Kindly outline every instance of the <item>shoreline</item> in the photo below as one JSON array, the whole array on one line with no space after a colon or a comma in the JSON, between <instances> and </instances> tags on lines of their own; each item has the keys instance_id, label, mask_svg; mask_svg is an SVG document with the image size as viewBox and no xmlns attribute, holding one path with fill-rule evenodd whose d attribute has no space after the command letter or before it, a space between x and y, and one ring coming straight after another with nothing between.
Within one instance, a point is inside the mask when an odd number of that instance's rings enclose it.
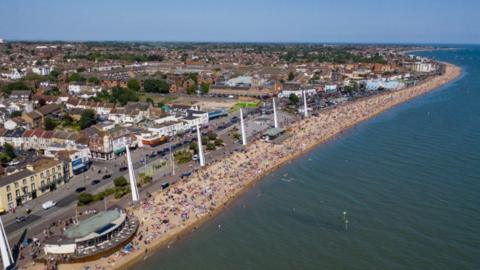
<instances>
[{"instance_id":1,"label":"shoreline","mask_svg":"<svg viewBox=\"0 0 480 270\"><path fill-rule=\"evenodd\" d=\"M162 249L168 246L175 241L195 231L199 227L219 214L234 201L267 175L291 161L309 152L320 145L340 135L345 131L394 107L445 85L460 77L462 73L461 68L445 62L446 68L445 74L434 77L415 86L392 92L386 92L345 103L323 111L316 117L307 118L292 124L285 128L293 135L284 142L278 145L268 145L264 142L256 141L247 146L246 153L234 153L225 160L235 160L232 172L235 173L235 164L242 168L252 156L260 160L255 171L249 176L245 175L246 180L228 181L229 186L224 182L228 180L211 180L217 184L223 184L223 193L213 195L213 201L218 202L208 210L191 219L184 220L176 226L161 233L145 246L143 243L139 243L141 249L125 256L110 257L82 264L65 264L59 265L59 269L82 269L86 265L93 267L99 265L109 269L125 269L132 268ZM179 184L190 185L207 185L202 182L202 174L209 171L223 177L226 173L221 171L224 160L212 163L196 173L192 180ZM140 220L144 220L146 225L141 225L138 233L149 232L149 228L158 225L159 215L155 216L140 207L140 209L132 209ZM153 204L166 205L170 202L168 195L174 192L163 192L155 191ZM195 193L191 196L197 200L203 196ZM177 189L174 185L168 191ZM182 195L186 195L189 191L184 191ZM41 266L37 265L31 268Z\"/></svg>"}]
</instances>

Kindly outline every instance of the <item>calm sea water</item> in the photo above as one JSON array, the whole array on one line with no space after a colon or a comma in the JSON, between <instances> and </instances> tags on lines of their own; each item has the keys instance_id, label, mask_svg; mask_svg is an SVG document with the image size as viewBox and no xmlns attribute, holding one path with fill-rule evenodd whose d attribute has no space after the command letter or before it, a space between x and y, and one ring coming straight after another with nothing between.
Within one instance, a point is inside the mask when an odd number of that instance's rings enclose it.
<instances>
[{"instance_id":1,"label":"calm sea water","mask_svg":"<svg viewBox=\"0 0 480 270\"><path fill-rule=\"evenodd\" d=\"M480 269L480 47L467 47L458 51L423 52L419 54L454 63L464 68L465 73L459 80L387 112L376 118L357 127L270 175L216 218L188 237L159 252L137 269L239 269ZM344 225L342 211L347 211L348 231Z\"/></svg>"}]
</instances>

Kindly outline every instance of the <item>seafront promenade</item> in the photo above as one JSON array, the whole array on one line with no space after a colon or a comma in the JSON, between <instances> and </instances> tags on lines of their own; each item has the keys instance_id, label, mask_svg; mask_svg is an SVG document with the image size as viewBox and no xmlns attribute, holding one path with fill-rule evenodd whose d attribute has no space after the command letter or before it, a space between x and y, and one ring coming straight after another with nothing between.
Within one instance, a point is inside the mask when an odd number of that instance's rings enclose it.
<instances>
[{"instance_id":1,"label":"seafront promenade","mask_svg":"<svg viewBox=\"0 0 480 270\"><path fill-rule=\"evenodd\" d=\"M455 66L447 64L445 73L415 86L394 92L387 92L340 105L323 111L317 116L313 116L294 123L286 128L291 136L280 144L271 144L258 140L250 143L243 152L235 152L227 158L213 163L202 169L195 172L188 180L180 181L165 191L153 193L151 198L144 199L138 207L130 209L140 220L140 227L138 233L133 242L134 250L130 253L118 252L108 257L86 264L78 264L60 265L59 269L83 269L86 265L93 269L123 269L141 261L147 256L151 256L160 248L169 246L172 242L193 231L204 222L220 212L233 200L253 185L264 176L280 166L339 134L343 131L386 110L439 87L458 77L461 73L461 69ZM42 269L43 265L28 265L32 269Z\"/></svg>"}]
</instances>

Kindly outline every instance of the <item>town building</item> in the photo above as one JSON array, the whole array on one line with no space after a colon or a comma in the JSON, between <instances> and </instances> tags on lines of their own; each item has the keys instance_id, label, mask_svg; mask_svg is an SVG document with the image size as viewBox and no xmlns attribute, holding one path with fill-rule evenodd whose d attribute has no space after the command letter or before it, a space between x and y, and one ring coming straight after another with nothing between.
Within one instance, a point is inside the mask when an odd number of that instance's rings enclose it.
<instances>
[{"instance_id":1,"label":"town building","mask_svg":"<svg viewBox=\"0 0 480 270\"><path fill-rule=\"evenodd\" d=\"M64 184L65 180L65 176L62 162L58 160L49 158L42 158L32 163L27 165L25 169L18 170L13 173L4 176L0 178L0 210L10 210L27 202L35 199L44 194L54 190L59 186Z\"/></svg>"},{"instance_id":2,"label":"town building","mask_svg":"<svg viewBox=\"0 0 480 270\"><path fill-rule=\"evenodd\" d=\"M139 221L136 217L127 215L126 212L120 209L114 209L108 211L97 213L75 224L68 228L60 235L55 235L48 239L44 245L44 249L45 255L49 257L54 256L68 257L70 262L83 262L106 256L113 253L121 248L127 248L132 245L127 243L132 240L138 229Z\"/></svg>"}]
</instances>

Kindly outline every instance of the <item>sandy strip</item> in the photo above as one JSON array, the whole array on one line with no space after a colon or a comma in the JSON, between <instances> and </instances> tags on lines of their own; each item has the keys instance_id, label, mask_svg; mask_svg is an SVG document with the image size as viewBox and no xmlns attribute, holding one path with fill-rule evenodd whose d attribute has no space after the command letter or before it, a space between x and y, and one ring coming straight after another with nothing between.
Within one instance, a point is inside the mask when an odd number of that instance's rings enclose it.
<instances>
[{"instance_id":1,"label":"sandy strip","mask_svg":"<svg viewBox=\"0 0 480 270\"><path fill-rule=\"evenodd\" d=\"M388 92L346 103L323 111L316 117L311 117L292 124L287 128L292 135L280 145L274 145L259 141L254 142L247 146L245 153L235 153L224 160L213 163L193 174L188 181L179 182L164 192L158 192L154 194L152 199L143 201L141 207L132 211L138 216L142 223L134 244L141 249L126 255L118 253L87 264L76 264L60 265L59 269L82 269L87 265L93 269L97 266L101 269L122 269L131 268L146 257L154 256L159 249L167 247L173 242L194 231L206 221L217 215L230 203L269 173L286 163L296 158L353 126L377 115L386 110L439 87L455 79L461 75L461 68L447 63L446 71L443 75L435 77L418 85L394 92ZM43 269L40 265L28 265L33 269Z\"/></svg>"}]
</instances>

